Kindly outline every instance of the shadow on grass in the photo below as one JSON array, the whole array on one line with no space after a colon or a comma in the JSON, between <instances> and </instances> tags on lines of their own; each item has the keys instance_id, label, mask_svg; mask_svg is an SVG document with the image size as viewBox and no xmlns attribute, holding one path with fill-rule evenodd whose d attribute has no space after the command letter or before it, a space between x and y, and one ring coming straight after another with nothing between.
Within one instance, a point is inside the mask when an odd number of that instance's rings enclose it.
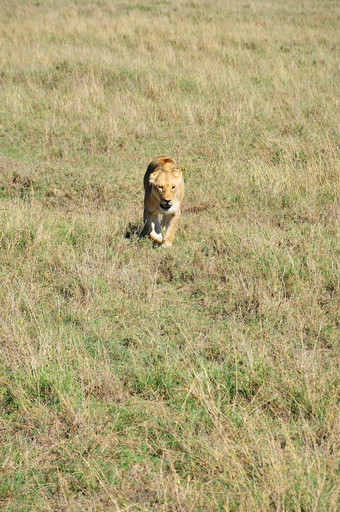
<instances>
[{"instance_id":1,"label":"shadow on grass","mask_svg":"<svg viewBox=\"0 0 340 512\"><path fill-rule=\"evenodd\" d=\"M139 223L129 223L126 230L125 234L125 238L128 239L134 238L136 237L141 238L145 236L143 232L144 225L143 225Z\"/></svg>"},{"instance_id":2,"label":"shadow on grass","mask_svg":"<svg viewBox=\"0 0 340 512\"><path fill-rule=\"evenodd\" d=\"M138 223L129 223L128 225L124 236L127 239L133 240L147 238L147 230L144 229L145 225ZM160 247L160 244L156 242L153 242L151 246L154 249Z\"/></svg>"}]
</instances>

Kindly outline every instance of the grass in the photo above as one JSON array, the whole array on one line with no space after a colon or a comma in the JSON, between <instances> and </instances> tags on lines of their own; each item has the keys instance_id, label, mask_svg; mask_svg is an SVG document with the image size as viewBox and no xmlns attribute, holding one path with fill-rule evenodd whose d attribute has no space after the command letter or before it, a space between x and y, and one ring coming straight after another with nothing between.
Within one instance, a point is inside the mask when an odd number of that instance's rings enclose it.
<instances>
[{"instance_id":1,"label":"grass","mask_svg":"<svg viewBox=\"0 0 340 512\"><path fill-rule=\"evenodd\" d=\"M339 504L339 177L339 6L334 0L278 1L131 0L127 1L3 0L1 8L0 87L0 334L1 509L8 511L48 510L191 511L337 511ZM186 192L183 217L172 250L156 249L136 235L142 224L142 177L150 160L161 153L173 156L184 171Z\"/></svg>"}]
</instances>

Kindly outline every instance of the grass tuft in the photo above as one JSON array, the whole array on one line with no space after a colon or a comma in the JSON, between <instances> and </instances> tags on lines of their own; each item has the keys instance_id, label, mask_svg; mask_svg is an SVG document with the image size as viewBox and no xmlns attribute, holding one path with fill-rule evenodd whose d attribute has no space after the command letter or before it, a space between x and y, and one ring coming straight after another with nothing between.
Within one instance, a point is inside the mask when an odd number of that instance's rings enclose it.
<instances>
[{"instance_id":1,"label":"grass tuft","mask_svg":"<svg viewBox=\"0 0 340 512\"><path fill-rule=\"evenodd\" d=\"M284 2L255 0L247 3L197 0L139 1L4 0L1 7L0 90L0 345L1 510L13 511L80 510L159 511L338 511L339 405L339 137L338 115L339 77L338 42L339 10L334 1ZM173 156L185 172L186 194L180 227L171 252L153 247L149 240L141 239L143 199L142 180L149 161L161 153Z\"/></svg>"}]
</instances>

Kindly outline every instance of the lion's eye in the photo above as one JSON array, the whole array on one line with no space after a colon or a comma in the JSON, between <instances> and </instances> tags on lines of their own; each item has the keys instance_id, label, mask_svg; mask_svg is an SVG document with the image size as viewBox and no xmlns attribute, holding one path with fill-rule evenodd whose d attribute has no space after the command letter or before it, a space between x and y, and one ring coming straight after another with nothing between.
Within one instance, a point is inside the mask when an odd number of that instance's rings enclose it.
<instances>
[{"instance_id":1,"label":"lion's eye","mask_svg":"<svg viewBox=\"0 0 340 512\"><path fill-rule=\"evenodd\" d=\"M176 187L177 186L172 186L172 190L174 190Z\"/></svg>"}]
</instances>

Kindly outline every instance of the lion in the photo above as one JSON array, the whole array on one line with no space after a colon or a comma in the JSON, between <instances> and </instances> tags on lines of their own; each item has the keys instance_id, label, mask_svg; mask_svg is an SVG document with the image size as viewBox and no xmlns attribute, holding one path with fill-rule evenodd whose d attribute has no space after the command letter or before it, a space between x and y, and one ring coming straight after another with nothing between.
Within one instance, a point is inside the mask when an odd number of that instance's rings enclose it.
<instances>
[{"instance_id":1,"label":"lion","mask_svg":"<svg viewBox=\"0 0 340 512\"><path fill-rule=\"evenodd\" d=\"M171 247L179 223L181 212L181 205L184 194L184 182L181 169L179 169L175 161L171 157L161 156L151 161L144 176L144 187L145 191L144 206L144 228L142 232L142 236L149 235L153 241L165 247ZM161 225L165 226L165 232L163 237L161 230ZM162 215L162 222L159 220Z\"/></svg>"}]
</instances>

